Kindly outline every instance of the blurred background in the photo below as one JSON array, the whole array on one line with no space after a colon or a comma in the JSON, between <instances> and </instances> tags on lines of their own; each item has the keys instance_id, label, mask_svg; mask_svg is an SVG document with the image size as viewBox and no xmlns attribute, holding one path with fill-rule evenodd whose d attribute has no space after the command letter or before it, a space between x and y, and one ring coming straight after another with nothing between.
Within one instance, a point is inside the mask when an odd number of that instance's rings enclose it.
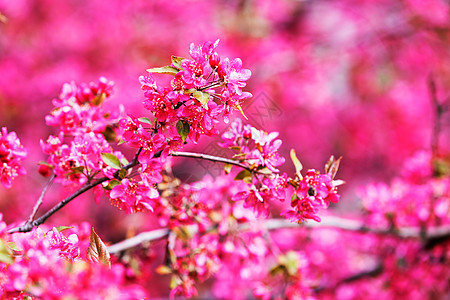
<instances>
[{"instance_id":1,"label":"blurred background","mask_svg":"<svg viewBox=\"0 0 450 300\"><path fill-rule=\"evenodd\" d=\"M89 82L103 76L115 82L115 92L109 103L117 110L122 103L127 111L139 116L146 116L141 102L144 98L137 78L148 68L170 64L170 55L187 57L190 43L200 44L208 40L221 39L217 50L221 57L241 58L244 66L253 72L246 89L254 95L244 106L250 123L267 131L278 131L283 142L281 153L286 157L293 147L305 168L321 169L331 154L343 157L338 177L348 183L341 188L342 199L335 209L344 213L357 213L362 208L356 192L358 187L379 180L387 182L399 173L403 162L417 151L430 149L434 118L429 88L430 77L436 83L438 99L445 101L450 95L450 7L447 0L336 0L211 0L207 1L113 0L0 0L0 127L7 126L9 131L16 131L22 142L30 150L26 165L28 176L19 178L11 190L0 189L0 208L7 223L25 220L46 181L37 174L37 161L46 160L40 149L39 140L56 133L45 125L44 117L52 108L52 99L58 97L62 84L70 81ZM106 233L105 240L116 241L122 239L130 228L141 230L157 227L156 221L142 215L126 216L109 205L107 200L95 205L91 194L85 200L72 203L49 220L49 224L57 224L87 221ZM220 167L192 160L176 159L175 172L182 178L192 181L202 178L204 174L218 175ZM220 155L219 140L203 137L198 144L188 150ZM450 146L449 115L443 115L440 139L440 152L448 152ZM42 209L49 208L66 194L55 185L46 198ZM294 171L293 165L288 160L281 170ZM226 129L227 124L221 124L221 132Z\"/></svg>"}]
</instances>

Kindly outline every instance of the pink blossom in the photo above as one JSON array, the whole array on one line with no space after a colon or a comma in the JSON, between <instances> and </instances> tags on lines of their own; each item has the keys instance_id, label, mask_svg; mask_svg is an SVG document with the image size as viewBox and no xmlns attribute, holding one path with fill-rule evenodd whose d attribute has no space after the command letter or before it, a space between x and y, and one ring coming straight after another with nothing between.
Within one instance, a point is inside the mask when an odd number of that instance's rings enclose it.
<instances>
[{"instance_id":1,"label":"pink blossom","mask_svg":"<svg viewBox=\"0 0 450 300\"><path fill-rule=\"evenodd\" d=\"M238 58L230 61L228 58L224 58L219 66L218 70L219 76L223 79L227 89L228 89L231 94L242 94L242 88L246 86L246 82L251 76L251 71L247 69L242 69L242 60Z\"/></svg>"},{"instance_id":2,"label":"pink blossom","mask_svg":"<svg viewBox=\"0 0 450 300\"><path fill-rule=\"evenodd\" d=\"M115 186L110 192L110 196L112 203L120 209L124 211L129 214L141 211L145 209L153 211L154 201L159 197L159 193L155 188L146 186L125 178L121 182L121 184Z\"/></svg>"},{"instance_id":3,"label":"pink blossom","mask_svg":"<svg viewBox=\"0 0 450 300\"><path fill-rule=\"evenodd\" d=\"M340 200L330 175L328 174L321 174L313 169L307 170L307 174L300 182L295 194L293 195L291 203L292 210L285 210L280 214L292 222L300 223L307 219L312 219L318 222L321 220L317 215L320 209L328 208L330 202L336 203Z\"/></svg>"},{"instance_id":4,"label":"pink blossom","mask_svg":"<svg viewBox=\"0 0 450 300\"><path fill-rule=\"evenodd\" d=\"M60 252L60 254L71 261L78 258L80 254L80 251L78 247L78 237L76 234L72 234L67 237L55 228L51 228L53 229L47 233L46 237L51 243L50 249L58 249Z\"/></svg>"},{"instance_id":5,"label":"pink blossom","mask_svg":"<svg viewBox=\"0 0 450 300\"><path fill-rule=\"evenodd\" d=\"M18 175L22 175L26 174L26 170L21 166L21 162L24 160L27 155L27 151L21 144L15 132L8 133L6 127L3 127L0 136L0 181L2 185L6 188L11 188L12 182Z\"/></svg>"}]
</instances>

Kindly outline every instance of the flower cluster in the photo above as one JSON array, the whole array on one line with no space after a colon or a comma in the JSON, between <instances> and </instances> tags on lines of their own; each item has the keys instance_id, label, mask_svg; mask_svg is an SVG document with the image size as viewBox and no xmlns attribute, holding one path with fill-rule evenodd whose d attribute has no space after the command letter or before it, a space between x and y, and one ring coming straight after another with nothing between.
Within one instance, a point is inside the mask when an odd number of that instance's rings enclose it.
<instances>
[{"instance_id":1,"label":"flower cluster","mask_svg":"<svg viewBox=\"0 0 450 300\"><path fill-rule=\"evenodd\" d=\"M143 103L145 108L153 114L154 120L142 118L138 120L148 123L152 128L152 133L147 133L134 117L129 120L122 120L120 125L124 130L123 139L130 144L144 149L141 155L143 159L151 159L156 152L166 149L164 155L171 151L179 149L187 138L196 144L201 135L213 136L219 134L215 126L219 121L219 116L228 116L231 108L241 110L242 101L251 97L250 93L242 91L251 75L250 71L242 68L242 61L238 58L230 61L227 57L223 61L215 50L218 45L217 41L198 45L191 44L190 51L190 59L172 56L172 65L164 67L149 69L149 75L139 77L146 98ZM157 85L152 73L172 74L174 78L171 82L171 87L163 87Z\"/></svg>"},{"instance_id":2,"label":"flower cluster","mask_svg":"<svg viewBox=\"0 0 450 300\"><path fill-rule=\"evenodd\" d=\"M228 131L225 132L222 136L223 142L218 144L222 147L234 149L240 151L237 156L240 161L244 161L250 165L252 169L257 170L267 169L269 172L277 173L278 171L277 167L283 164L285 160L278 152L278 150L281 146L282 142L280 139L276 139L280 133L274 132L268 133L262 130L258 130L250 125L243 125L241 119L237 118L231 125Z\"/></svg>"},{"instance_id":3,"label":"flower cluster","mask_svg":"<svg viewBox=\"0 0 450 300\"><path fill-rule=\"evenodd\" d=\"M12 186L12 182L18 175L22 175L26 174L26 170L21 166L21 161L24 160L27 155L27 151L21 144L15 132L8 132L6 127L3 127L0 133L0 182L5 188L9 188Z\"/></svg>"},{"instance_id":4,"label":"flower cluster","mask_svg":"<svg viewBox=\"0 0 450 300\"><path fill-rule=\"evenodd\" d=\"M219 270L221 261L218 255L218 236L215 234L206 234L201 236L194 236L190 237L186 236L177 239L175 244L167 249L170 260L169 266L160 266L157 271L161 274L170 274L172 275L170 296L181 295L187 297L191 297L197 295L197 291L194 285L197 282L202 282L209 278Z\"/></svg>"},{"instance_id":5,"label":"flower cluster","mask_svg":"<svg viewBox=\"0 0 450 300\"><path fill-rule=\"evenodd\" d=\"M196 285L216 274L217 283L223 285L232 282L238 284L253 277L247 272L261 267L266 256L269 252L264 237L264 231L257 228L241 228L256 220L255 214L249 209L242 206L242 202L232 200L233 195L240 190L244 189L246 184L229 176L221 176L214 179L207 177L202 180L191 185L180 185L177 180L168 181L166 177L158 187L166 186L155 211L162 225L170 228L166 257L167 263L156 270L161 274L168 274L172 275L171 286L172 290L171 295L182 295L186 297L191 297L197 293ZM220 297L222 291L218 288L214 294ZM226 275L234 272L235 275L233 279Z\"/></svg>"},{"instance_id":6,"label":"flower cluster","mask_svg":"<svg viewBox=\"0 0 450 300\"><path fill-rule=\"evenodd\" d=\"M78 244L79 240L77 235L73 233L66 237L61 231L56 228L52 228L52 230L48 232L45 236L50 242L50 249L57 249L61 252L58 253L63 256L68 260L73 261L79 257L80 253L79 245Z\"/></svg>"},{"instance_id":7,"label":"flower cluster","mask_svg":"<svg viewBox=\"0 0 450 300\"><path fill-rule=\"evenodd\" d=\"M267 217L269 212L269 202L284 201L287 196L289 186L294 187L295 191L292 197L291 206L293 210L284 211L282 215L292 221L300 223L307 219L321 220L317 215L319 208L327 208L331 202L336 204L339 199L336 187L344 182L333 180L338 168L340 159L335 161L333 156L326 166L325 175L313 170L309 170L304 178L300 173L302 167L294 152L290 153L297 171L295 178L288 178L286 172L280 175L277 167L286 161L278 152L282 142L278 137L278 132L268 133L262 130L258 130L250 125L243 125L241 119L236 119L231 125L229 130L222 135L223 142L218 145L240 151L234 158L249 167L237 175L235 179L241 179L249 184L249 188L236 194L233 199L237 201L241 200L245 201L245 207L252 207L258 214Z\"/></svg>"},{"instance_id":8,"label":"flower cluster","mask_svg":"<svg viewBox=\"0 0 450 300\"><path fill-rule=\"evenodd\" d=\"M8 299L19 296L22 298L27 296L42 299L56 299L69 297L79 299L138 299L146 296L145 292L140 287L127 283L123 266L119 264L112 265L110 269L101 264L91 263L80 255L80 251L87 251L80 247L79 238L75 232L66 237L61 231L65 228L54 228L45 234L40 228L29 233L1 236L0 241L0 253L2 258L0 262L0 294ZM73 228L68 230L73 232Z\"/></svg>"},{"instance_id":9,"label":"flower cluster","mask_svg":"<svg viewBox=\"0 0 450 300\"><path fill-rule=\"evenodd\" d=\"M153 212L153 201L159 198L159 194L157 190L150 185L141 184L133 179L124 178L121 183L114 186L109 195L113 204L120 209L125 211L127 213L134 213L146 209Z\"/></svg>"},{"instance_id":10,"label":"flower cluster","mask_svg":"<svg viewBox=\"0 0 450 300\"><path fill-rule=\"evenodd\" d=\"M308 265L308 261L305 255L298 252L291 251L277 256L277 264L270 270L269 275L265 280L255 283L253 287L253 295L258 299L266 300L271 299L275 296L285 299L301 299L310 300L315 299L312 295L311 288L307 285L307 281L305 275Z\"/></svg>"},{"instance_id":11,"label":"flower cluster","mask_svg":"<svg viewBox=\"0 0 450 300\"><path fill-rule=\"evenodd\" d=\"M47 125L59 127L59 134L55 136L50 135L46 142L41 140L41 147L44 153L49 156L46 162L42 162L39 169L40 173L45 176L49 175L52 169L57 181L64 184L83 184L91 180L99 173L112 174L111 170L101 157L101 153L114 153L108 141L113 135L113 128L120 114L106 111L103 105L104 100L111 95L113 83L101 77L97 83L83 84L77 85L73 82L64 84L59 98L54 100L55 109L46 118ZM118 152L114 152L115 156L124 157Z\"/></svg>"},{"instance_id":12,"label":"flower cluster","mask_svg":"<svg viewBox=\"0 0 450 300\"><path fill-rule=\"evenodd\" d=\"M364 208L368 213L368 222L377 226L387 228L392 227L417 226L424 225L433 226L445 224L450 224L450 180L447 174L441 174L440 168L445 169L444 162L437 159L433 162L431 153L427 151L420 151L406 161L403 168L401 176L394 178L390 185L383 183L376 183L370 184L360 190L360 194Z\"/></svg>"},{"instance_id":13,"label":"flower cluster","mask_svg":"<svg viewBox=\"0 0 450 300\"><path fill-rule=\"evenodd\" d=\"M233 156L236 160L249 167L241 172L235 177L249 184L249 188L236 194L233 198L236 201L244 201L244 206L253 208L258 215L268 216L270 201L283 201L286 197L286 190L288 186L288 178L286 174L280 175L277 167L283 164L286 160L277 152L283 142L278 138L278 132L274 132L268 133L262 130L258 130L250 125L243 125L241 120L238 118L231 123L230 129L222 135L223 142L218 144L222 147L239 151Z\"/></svg>"},{"instance_id":14,"label":"flower cluster","mask_svg":"<svg viewBox=\"0 0 450 300\"><path fill-rule=\"evenodd\" d=\"M339 199L336 188L339 182L333 181L331 173L322 174L314 169L310 169L306 173L305 177L301 179L296 190L292 197L291 206L293 209L282 212L282 215L292 222L302 223L305 219L312 219L318 222L322 221L317 214L321 208L327 208L332 203L337 203Z\"/></svg>"},{"instance_id":15,"label":"flower cluster","mask_svg":"<svg viewBox=\"0 0 450 300\"><path fill-rule=\"evenodd\" d=\"M61 132L67 135L77 135L81 133L93 131L99 133L104 132L107 126L111 124L118 116L104 110L103 104L104 100L112 94L113 82L109 81L105 77L100 77L97 83L92 82L88 85L83 83L78 85L74 82L64 84L62 88L59 98L53 100L54 109L51 114L45 117L47 125L52 126L59 127Z\"/></svg>"}]
</instances>

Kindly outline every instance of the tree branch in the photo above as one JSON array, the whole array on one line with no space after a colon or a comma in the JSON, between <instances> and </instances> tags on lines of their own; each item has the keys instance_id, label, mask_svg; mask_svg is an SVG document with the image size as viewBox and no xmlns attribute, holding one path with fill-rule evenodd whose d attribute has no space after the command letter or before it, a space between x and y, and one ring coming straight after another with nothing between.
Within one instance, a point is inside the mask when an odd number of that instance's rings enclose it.
<instances>
[{"instance_id":1,"label":"tree branch","mask_svg":"<svg viewBox=\"0 0 450 300\"><path fill-rule=\"evenodd\" d=\"M141 233L133 237L124 240L108 247L108 251L113 254L118 253L125 250L133 248L147 241L153 241L163 239L167 237L169 233L169 229L165 228L161 228L163 229L158 229Z\"/></svg>"},{"instance_id":2,"label":"tree branch","mask_svg":"<svg viewBox=\"0 0 450 300\"><path fill-rule=\"evenodd\" d=\"M338 282L331 286L320 286L314 289L315 294L316 293L320 293L322 292L336 289L339 286L343 284L349 283L370 277L376 277L382 273L384 269L383 265L379 262L374 268L362 271L353 275L351 275L340 280Z\"/></svg>"},{"instance_id":3,"label":"tree branch","mask_svg":"<svg viewBox=\"0 0 450 300\"><path fill-rule=\"evenodd\" d=\"M29 217L26 223L26 224L31 223L34 219L36 215L38 210L42 204L43 203L43 199L48 189L51 185L52 184L55 177L55 176L53 173L52 175L47 183L44 187L34 207L32 212Z\"/></svg>"},{"instance_id":4,"label":"tree branch","mask_svg":"<svg viewBox=\"0 0 450 300\"><path fill-rule=\"evenodd\" d=\"M196 158L215 162L220 162L225 164L229 164L240 167L247 170L251 171L251 169L246 165L231 159L204 154L199 153L185 152L177 152L170 154L171 156L178 157Z\"/></svg>"},{"instance_id":5,"label":"tree branch","mask_svg":"<svg viewBox=\"0 0 450 300\"><path fill-rule=\"evenodd\" d=\"M434 113L433 124L433 129L431 139L431 148L433 155L437 155L439 148L439 137L441 130L441 124L442 116L445 111L445 107L439 101L437 97L437 92L436 83L432 74L428 75L428 88L433 108Z\"/></svg>"},{"instance_id":6,"label":"tree branch","mask_svg":"<svg viewBox=\"0 0 450 300\"><path fill-rule=\"evenodd\" d=\"M98 185L111 179L107 177L103 177L86 184L74 193L57 204L49 210L43 215L39 218L31 222L27 222L25 225L11 229L9 232L11 234L17 232L30 232L33 228L38 226L42 224L50 217L78 196ZM127 170L135 166L139 163L138 158L142 150L140 147L132 161L121 169ZM114 177L117 176L120 170L118 170L113 173Z\"/></svg>"},{"instance_id":7,"label":"tree branch","mask_svg":"<svg viewBox=\"0 0 450 300\"><path fill-rule=\"evenodd\" d=\"M261 221L261 223L268 231L291 228L324 228L337 229L354 232L368 233L392 236L402 238L410 238L421 239L420 228L401 228L397 230L393 230L370 228L357 221L333 216L323 217L322 223L310 222L299 225L296 223L292 223L284 219L269 219ZM169 230L164 228L142 233L113 245L108 248L110 253L117 253L137 246L145 242L149 242L162 239L167 237ZM431 241L446 239L450 238L450 226L430 228L427 236L423 242L425 247ZM248 230L250 226L250 223L241 223L238 228L240 230Z\"/></svg>"}]
</instances>

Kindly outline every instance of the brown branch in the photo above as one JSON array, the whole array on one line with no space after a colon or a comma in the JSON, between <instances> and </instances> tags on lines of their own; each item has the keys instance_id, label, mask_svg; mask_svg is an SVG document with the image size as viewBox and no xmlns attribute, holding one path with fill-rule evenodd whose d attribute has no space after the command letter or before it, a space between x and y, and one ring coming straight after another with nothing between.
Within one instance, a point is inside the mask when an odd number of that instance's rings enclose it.
<instances>
[{"instance_id":1,"label":"brown branch","mask_svg":"<svg viewBox=\"0 0 450 300\"><path fill-rule=\"evenodd\" d=\"M332 216L326 216L320 223L314 222L310 222L299 225L296 223L292 223L284 219L269 219L261 221L261 224L269 231L292 228L326 228L343 230L353 232L370 233L380 235L394 236L400 238L408 238L421 239L420 228L401 228L397 230L393 230L372 228L368 228L358 221ZM112 253L117 253L137 246L145 242L149 242L162 239L168 236L169 230L164 228L142 233L113 245L107 249ZM446 239L450 238L450 226L434 228L429 229L428 234L423 242L425 246L431 241ZM250 229L250 223L240 223L238 229L243 231ZM206 230L211 230L213 227Z\"/></svg>"},{"instance_id":2,"label":"brown branch","mask_svg":"<svg viewBox=\"0 0 450 300\"><path fill-rule=\"evenodd\" d=\"M316 293L320 293L326 291L334 290L338 287L343 284L350 283L363 279L371 277L376 277L379 275L381 275L384 269L383 265L379 262L376 266L371 269L365 270L355 274L351 275L340 280L336 283L331 286L320 286L314 289L315 294Z\"/></svg>"},{"instance_id":3,"label":"brown branch","mask_svg":"<svg viewBox=\"0 0 450 300\"><path fill-rule=\"evenodd\" d=\"M38 210L42 204L43 203L43 199L48 189L51 185L52 184L55 177L55 176L53 173L52 175L47 183L44 187L34 207L32 212L29 217L25 225L32 222L34 219L36 215Z\"/></svg>"},{"instance_id":4,"label":"brown branch","mask_svg":"<svg viewBox=\"0 0 450 300\"><path fill-rule=\"evenodd\" d=\"M242 168L251 171L250 167L246 165L231 159L204 154L199 153L185 152L176 152L169 155L176 157L180 157L195 158L205 160L216 162L220 162L221 163L234 165Z\"/></svg>"},{"instance_id":5,"label":"brown branch","mask_svg":"<svg viewBox=\"0 0 450 300\"><path fill-rule=\"evenodd\" d=\"M42 224L50 217L70 202L85 192L102 183L111 179L107 177L102 177L86 184L74 193L57 204L38 219L33 220L38 209L42 202L42 199L48 187L46 186L36 204L32 214L26 223L22 226L11 229L8 233L23 232L30 232L33 228ZM249 167L244 164L238 162L230 159L197 153L183 152L176 152L169 155L179 157L195 158L234 165L251 171ZM134 160L122 168L123 169L127 170L139 164L138 158L143 148L140 148L135 155ZM120 169L112 174L116 179L118 177ZM156 153L154 157L158 157L161 155L161 151Z\"/></svg>"},{"instance_id":6,"label":"brown branch","mask_svg":"<svg viewBox=\"0 0 450 300\"><path fill-rule=\"evenodd\" d=\"M98 185L111 179L107 177L103 177L86 184L74 193L57 204L49 210L43 215L39 218L31 222L27 222L25 225L11 229L9 232L11 234L17 232L30 232L33 228L38 226L42 224L50 217L78 196ZM122 168L123 169L127 170L135 166L139 163L138 157L142 150L142 148L140 148L135 155L135 156L131 162ZM114 177L116 177L120 170L118 170L113 173Z\"/></svg>"},{"instance_id":7,"label":"brown branch","mask_svg":"<svg viewBox=\"0 0 450 300\"><path fill-rule=\"evenodd\" d=\"M169 233L169 229L163 228L162 229L158 229L141 233L133 237L124 240L108 247L108 252L114 254L128 249L133 248L147 241L154 241L166 238Z\"/></svg>"},{"instance_id":8,"label":"brown branch","mask_svg":"<svg viewBox=\"0 0 450 300\"><path fill-rule=\"evenodd\" d=\"M439 148L439 136L442 128L441 124L442 116L445 111L445 107L439 101L437 97L437 92L436 83L432 74L428 75L428 88L430 96L430 99L432 103L434 115L433 122L433 129L431 139L431 148L433 155L437 155Z\"/></svg>"}]
</instances>

